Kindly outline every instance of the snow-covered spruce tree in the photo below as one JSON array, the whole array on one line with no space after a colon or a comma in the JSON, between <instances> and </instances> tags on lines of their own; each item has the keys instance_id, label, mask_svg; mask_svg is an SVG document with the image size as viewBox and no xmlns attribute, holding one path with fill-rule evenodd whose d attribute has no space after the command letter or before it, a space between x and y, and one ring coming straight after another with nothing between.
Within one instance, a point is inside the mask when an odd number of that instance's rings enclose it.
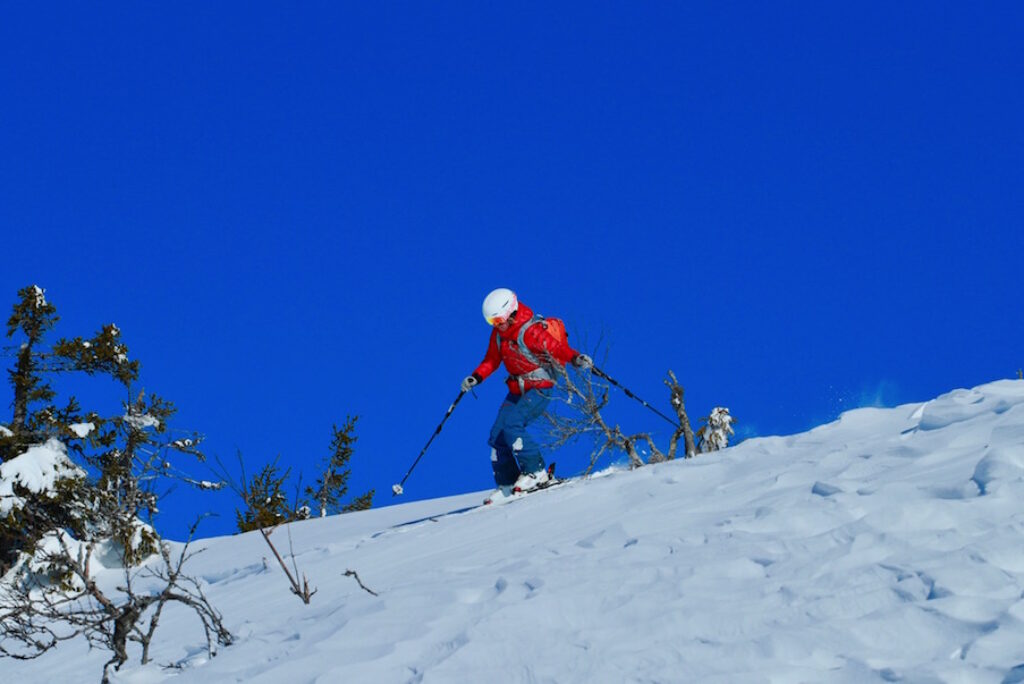
<instances>
[{"instance_id":1,"label":"snow-covered spruce tree","mask_svg":"<svg viewBox=\"0 0 1024 684\"><path fill-rule=\"evenodd\" d=\"M10 423L0 436L0 461L6 461L21 453L29 445L43 443L49 437L63 438L73 435L69 425L80 421L78 404L72 396L62 409L53 404L56 394L51 385L51 380L59 374L77 372L110 376L127 387L138 378L138 362L129 360L127 347L122 343L119 329L113 324L104 325L92 338L59 339L52 347L46 347L44 337L59 321L55 306L46 301L44 289L33 284L18 291L18 300L7 323L7 335L17 346L15 366L8 373L13 392L13 415Z\"/></svg>"},{"instance_id":2,"label":"snow-covered spruce tree","mask_svg":"<svg viewBox=\"0 0 1024 684\"><path fill-rule=\"evenodd\" d=\"M156 496L151 489L158 478L171 476L198 485L171 466L170 454L174 452L202 460L198 434L171 436L167 423L176 411L170 402L140 393L135 401L125 403L113 417L103 419L95 410L85 414L73 396L59 408L53 382L59 375L74 372L107 376L127 388L138 378L139 361L131 361L116 325L106 324L94 338L62 338L48 347L45 338L59 320L54 305L47 301L43 289L34 285L21 289L8 324L8 337L19 343L14 367L8 371L14 395L12 420L0 433L0 570L7 570L22 552L31 554L37 542L55 529L62 529L81 541L110 540L120 545L125 563L130 566L156 551L156 535L146 523L156 511Z\"/></svg>"},{"instance_id":3,"label":"snow-covered spruce tree","mask_svg":"<svg viewBox=\"0 0 1024 684\"><path fill-rule=\"evenodd\" d=\"M176 409L168 401L141 393L112 417L103 419L95 410L84 415L73 397L60 409L50 380L57 374L74 371L111 376L127 388L138 375L138 362L130 361L116 326L107 325L93 339L62 339L47 349L44 337L57 321L56 309L46 301L41 287L23 288L8 327L8 337L22 336L15 366L9 373L14 391L14 417L2 432L3 460L0 469L0 570L0 654L17 658L34 658L65 640L82 636L114 653L104 672L127 661L127 642L141 643L144 662L164 605L173 601L191 607L204 627L210 649L231 639L197 582L181 572L189 555L186 548L176 559L151 525L158 506L154 486L170 477L206 489L219 485L189 479L171 463L173 452L201 459L198 434L172 436L167 424ZM95 580L101 557L108 568L113 559L122 569L125 580L114 588L101 588Z\"/></svg>"},{"instance_id":4,"label":"snow-covered spruce tree","mask_svg":"<svg viewBox=\"0 0 1024 684\"><path fill-rule=\"evenodd\" d=\"M105 325L93 339L60 339L51 347L45 346L45 336L58 321L56 310L37 285L22 289L8 325L8 336L22 338L15 366L9 373L14 391L14 415L3 441L3 475L0 485L0 570L14 563L19 551L31 553L35 543L58 527L82 541L108 539L119 544L125 564L132 565L157 551L155 532L144 522L156 513L156 497L150 488L158 476L179 475L171 469L168 453L177 452L201 459L198 435L170 437L168 421L176 411L171 403L152 395L147 399L142 393L113 417L104 419L94 411L84 415L74 396L58 409L52 378L73 371L109 376L127 388L138 376L139 362L130 360L116 325ZM28 477L42 465L47 477Z\"/></svg>"},{"instance_id":5,"label":"snow-covered spruce tree","mask_svg":"<svg viewBox=\"0 0 1024 684\"><path fill-rule=\"evenodd\" d=\"M33 446L49 444L54 440L61 442L73 453L83 454L83 441L91 428L87 427L94 416L84 417L76 399L71 396L63 406L55 404L56 394L51 382L59 375L76 372L109 376L126 387L138 377L138 362L129 360L127 347L122 343L119 329L114 324L104 325L93 338L60 339L48 348L45 338L59 320L55 306L47 302L43 288L33 285L21 289L7 324L7 335L16 345L14 368L7 370L14 396L12 421L0 431L0 461L5 464L5 477L0 485L0 494L10 505L0 511L0 574L9 569L23 549L30 551L54 523L75 533L82 533L84 522L75 511L82 511L81 486L87 479L65 464L62 458L44 457L52 466L52 476L39 481L29 481L25 474L31 471L26 460L13 463ZM67 458L61 447L54 447L49 454L60 452Z\"/></svg>"},{"instance_id":6,"label":"snow-covered spruce tree","mask_svg":"<svg viewBox=\"0 0 1024 684\"><path fill-rule=\"evenodd\" d=\"M728 447L730 436L735 434L732 425L735 421L734 417L730 415L728 407L715 407L709 416L702 418L704 424L698 431L697 435L699 439L698 447L701 453L707 453Z\"/></svg>"}]
</instances>

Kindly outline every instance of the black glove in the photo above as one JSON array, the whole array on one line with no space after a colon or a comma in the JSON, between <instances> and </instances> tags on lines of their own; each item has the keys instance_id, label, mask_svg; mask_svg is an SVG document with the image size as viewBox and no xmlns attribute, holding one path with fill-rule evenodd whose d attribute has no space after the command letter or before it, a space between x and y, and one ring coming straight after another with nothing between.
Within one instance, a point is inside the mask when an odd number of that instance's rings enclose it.
<instances>
[{"instance_id":1,"label":"black glove","mask_svg":"<svg viewBox=\"0 0 1024 684\"><path fill-rule=\"evenodd\" d=\"M591 369L593 366L593 360L587 354L579 354L572 359L573 366L585 370Z\"/></svg>"},{"instance_id":2,"label":"black glove","mask_svg":"<svg viewBox=\"0 0 1024 684\"><path fill-rule=\"evenodd\" d=\"M480 383L481 379L475 372L464 379L461 384L461 388L463 392L469 391L475 386Z\"/></svg>"}]
</instances>

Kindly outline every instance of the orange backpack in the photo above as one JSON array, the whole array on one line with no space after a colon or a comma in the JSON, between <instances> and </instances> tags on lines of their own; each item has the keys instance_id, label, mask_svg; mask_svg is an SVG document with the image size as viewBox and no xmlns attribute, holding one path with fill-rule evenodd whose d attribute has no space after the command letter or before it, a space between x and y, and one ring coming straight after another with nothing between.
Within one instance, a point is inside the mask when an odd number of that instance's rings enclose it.
<instances>
[{"instance_id":1,"label":"orange backpack","mask_svg":"<svg viewBox=\"0 0 1024 684\"><path fill-rule=\"evenodd\" d=\"M541 323L549 334L561 343L567 343L568 337L564 322L558 318L545 318L539 315L534 315L526 324L521 327L518 336L518 348L519 352L534 364L540 366L546 365L540 360L529 350L525 343L525 331L534 324Z\"/></svg>"},{"instance_id":2,"label":"orange backpack","mask_svg":"<svg viewBox=\"0 0 1024 684\"><path fill-rule=\"evenodd\" d=\"M568 336L565 326L564 321L558 318L546 318L548 319L543 319L547 332L553 337L561 343L567 342Z\"/></svg>"}]
</instances>

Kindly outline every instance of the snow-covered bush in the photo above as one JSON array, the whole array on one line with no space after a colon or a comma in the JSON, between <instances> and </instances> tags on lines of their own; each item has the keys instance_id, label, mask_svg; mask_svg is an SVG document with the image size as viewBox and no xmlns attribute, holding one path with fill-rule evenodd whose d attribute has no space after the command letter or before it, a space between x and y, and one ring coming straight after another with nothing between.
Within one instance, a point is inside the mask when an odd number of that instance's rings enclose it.
<instances>
[{"instance_id":1,"label":"snow-covered bush","mask_svg":"<svg viewBox=\"0 0 1024 684\"><path fill-rule=\"evenodd\" d=\"M715 407L707 417L702 418L704 424L698 431L698 447L701 453L707 453L728 447L730 436L735 435L732 425L735 421L734 417L730 415L728 407Z\"/></svg>"},{"instance_id":2,"label":"snow-covered bush","mask_svg":"<svg viewBox=\"0 0 1024 684\"><path fill-rule=\"evenodd\" d=\"M144 568L124 567L121 581L115 586L95 581L97 572L104 568L105 542L80 542L62 530L55 530L38 541L35 555L22 558L0 585L0 656L29 660L42 655L67 640L84 638L93 646L108 650L112 654L104 667L102 683L109 682L110 669L118 670L128 659L128 643L138 643L142 665L150 661L150 648L165 606L175 603L190 610L199 620L204 631L209 656L216 655L217 647L231 645L234 636L226 629L221 615L208 601L198 580L183 573L183 566L192 555L187 542L176 555L165 541L158 544L157 557ZM49 570L62 565L66 572L59 583L51 580Z\"/></svg>"}]
</instances>

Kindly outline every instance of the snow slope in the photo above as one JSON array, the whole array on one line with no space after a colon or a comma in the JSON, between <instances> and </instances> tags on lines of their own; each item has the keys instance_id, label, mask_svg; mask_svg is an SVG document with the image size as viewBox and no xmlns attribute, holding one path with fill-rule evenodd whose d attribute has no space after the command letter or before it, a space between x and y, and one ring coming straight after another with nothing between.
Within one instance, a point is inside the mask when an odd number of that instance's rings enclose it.
<instances>
[{"instance_id":1,"label":"snow slope","mask_svg":"<svg viewBox=\"0 0 1024 684\"><path fill-rule=\"evenodd\" d=\"M121 682L582 682L1024 682L1024 381L1000 381L969 390L957 390L927 403L847 412L837 421L800 435L750 440L726 451L633 471L613 471L502 506L450 513L479 502L482 492L295 524L291 533L298 565L318 591L308 607L292 595L257 533L202 541L207 550L191 563L239 640L208 661L197 623L181 612L165 615L154 654L158 663L181 665L175 670L129 663L117 677ZM106 655L74 642L35 662L0 661L0 677L7 682L97 682ZM341 574L351 567L378 598ZM287 534L281 529L275 536L286 550Z\"/></svg>"}]
</instances>

